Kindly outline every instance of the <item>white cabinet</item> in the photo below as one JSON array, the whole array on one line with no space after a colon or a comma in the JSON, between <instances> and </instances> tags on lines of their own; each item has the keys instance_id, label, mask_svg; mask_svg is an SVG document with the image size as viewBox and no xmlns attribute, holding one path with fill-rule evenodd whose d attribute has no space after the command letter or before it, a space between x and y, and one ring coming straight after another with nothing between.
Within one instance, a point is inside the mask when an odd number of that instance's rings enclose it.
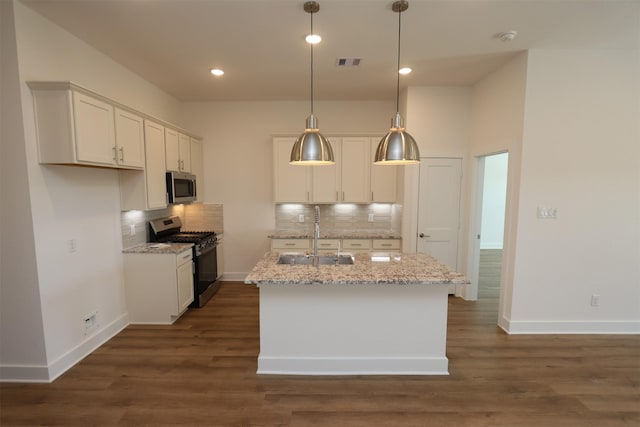
<instances>
[{"instance_id":1,"label":"white cabinet","mask_svg":"<svg viewBox=\"0 0 640 427\"><path fill-rule=\"evenodd\" d=\"M369 154L369 138L361 138L352 137L348 138L331 138L336 164L332 166L313 167L313 184L312 201L318 203L333 203L337 202L358 203L365 203L370 201L369 180L370 167Z\"/></svg>"},{"instance_id":2,"label":"white cabinet","mask_svg":"<svg viewBox=\"0 0 640 427\"><path fill-rule=\"evenodd\" d=\"M373 163L376 151L380 138L370 138L370 155L371 173L370 177L371 181L371 202L392 203L396 202L398 166L384 165L377 165Z\"/></svg>"},{"instance_id":3,"label":"white cabinet","mask_svg":"<svg viewBox=\"0 0 640 427\"><path fill-rule=\"evenodd\" d=\"M142 210L166 208L167 204L165 169L165 127L149 120L144 120L145 148L145 171L125 171L121 170L119 175L120 183L121 210Z\"/></svg>"},{"instance_id":4,"label":"white cabinet","mask_svg":"<svg viewBox=\"0 0 640 427\"><path fill-rule=\"evenodd\" d=\"M401 239L327 239L323 238L318 240L318 252L322 254L336 254L338 251L348 253L377 252L401 252ZM274 239L271 240L271 248L273 252L304 253L313 251L313 239Z\"/></svg>"},{"instance_id":5,"label":"white cabinet","mask_svg":"<svg viewBox=\"0 0 640 427\"><path fill-rule=\"evenodd\" d=\"M202 200L204 193L204 184L203 173L204 169L203 164L203 151L202 142L194 138L190 138L190 143L191 172L196 176L196 194L198 200Z\"/></svg>"},{"instance_id":6,"label":"white cabinet","mask_svg":"<svg viewBox=\"0 0 640 427\"><path fill-rule=\"evenodd\" d=\"M274 200L278 203L305 203L312 202L311 195L312 188L311 183L311 166L289 165L291 150L296 138L273 138L274 162Z\"/></svg>"},{"instance_id":7,"label":"white cabinet","mask_svg":"<svg viewBox=\"0 0 640 427\"><path fill-rule=\"evenodd\" d=\"M185 311L194 298L192 249L190 248L178 254L170 253L125 253L124 257L126 296L130 322L136 324L171 324Z\"/></svg>"},{"instance_id":8,"label":"white cabinet","mask_svg":"<svg viewBox=\"0 0 640 427\"><path fill-rule=\"evenodd\" d=\"M342 239L342 251L348 253L371 252L371 239Z\"/></svg>"},{"instance_id":9,"label":"white cabinet","mask_svg":"<svg viewBox=\"0 0 640 427\"><path fill-rule=\"evenodd\" d=\"M180 133L174 129L166 128L165 131L165 142L166 164L166 169L172 171L187 172L191 172L191 156L190 152L191 144L191 138L187 135Z\"/></svg>"},{"instance_id":10,"label":"white cabinet","mask_svg":"<svg viewBox=\"0 0 640 427\"><path fill-rule=\"evenodd\" d=\"M395 202L397 166L373 166L373 158L379 138L361 137L331 137L330 141L333 147L336 164L329 166L294 166L289 164L291 149L294 143L294 138L279 137L274 139L274 199L276 203L350 203Z\"/></svg>"},{"instance_id":11,"label":"white cabinet","mask_svg":"<svg viewBox=\"0 0 640 427\"><path fill-rule=\"evenodd\" d=\"M400 252L401 248L401 239L372 239L372 247L373 251L397 252Z\"/></svg>"},{"instance_id":12,"label":"white cabinet","mask_svg":"<svg viewBox=\"0 0 640 427\"><path fill-rule=\"evenodd\" d=\"M305 253L311 248L309 239L272 239L271 243L271 247L273 251L280 252L300 252Z\"/></svg>"},{"instance_id":13,"label":"white cabinet","mask_svg":"<svg viewBox=\"0 0 640 427\"><path fill-rule=\"evenodd\" d=\"M118 108L114 108L115 116L116 154L116 160L119 165L143 169L145 165L144 138L144 122L143 118L131 112Z\"/></svg>"},{"instance_id":14,"label":"white cabinet","mask_svg":"<svg viewBox=\"0 0 640 427\"><path fill-rule=\"evenodd\" d=\"M73 164L119 168L140 169L144 168L143 156L142 119L136 114L118 106L108 99L67 82L28 82L33 94L39 158L40 163L51 164Z\"/></svg>"}]
</instances>

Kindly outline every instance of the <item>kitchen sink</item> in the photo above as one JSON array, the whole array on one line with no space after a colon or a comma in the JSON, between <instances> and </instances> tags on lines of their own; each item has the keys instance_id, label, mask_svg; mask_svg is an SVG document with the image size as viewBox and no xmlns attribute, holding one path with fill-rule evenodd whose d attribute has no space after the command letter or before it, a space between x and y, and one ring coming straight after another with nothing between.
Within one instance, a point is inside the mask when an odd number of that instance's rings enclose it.
<instances>
[{"instance_id":1,"label":"kitchen sink","mask_svg":"<svg viewBox=\"0 0 640 427\"><path fill-rule=\"evenodd\" d=\"M316 257L318 258L317 265L350 265L354 264L354 258L350 255L320 255ZM293 255L280 255L276 264L297 265L314 265L314 255Z\"/></svg>"}]
</instances>

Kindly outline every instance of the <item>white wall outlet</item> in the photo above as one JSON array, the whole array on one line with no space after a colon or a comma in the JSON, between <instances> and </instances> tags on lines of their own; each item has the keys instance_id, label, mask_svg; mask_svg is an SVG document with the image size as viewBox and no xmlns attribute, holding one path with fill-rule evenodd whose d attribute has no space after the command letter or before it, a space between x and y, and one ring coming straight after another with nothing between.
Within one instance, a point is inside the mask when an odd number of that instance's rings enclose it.
<instances>
[{"instance_id":1,"label":"white wall outlet","mask_svg":"<svg viewBox=\"0 0 640 427\"><path fill-rule=\"evenodd\" d=\"M98 320L97 311L94 312L86 316L82 319L84 327L84 331L85 335L87 335L98 328L99 326Z\"/></svg>"},{"instance_id":2,"label":"white wall outlet","mask_svg":"<svg viewBox=\"0 0 640 427\"><path fill-rule=\"evenodd\" d=\"M591 301L590 303L592 307L599 307L600 303L600 295L596 294L593 294L591 297Z\"/></svg>"},{"instance_id":3,"label":"white wall outlet","mask_svg":"<svg viewBox=\"0 0 640 427\"><path fill-rule=\"evenodd\" d=\"M67 248L69 253L75 253L77 250L77 244L76 239L69 239L67 242Z\"/></svg>"},{"instance_id":4,"label":"white wall outlet","mask_svg":"<svg viewBox=\"0 0 640 427\"><path fill-rule=\"evenodd\" d=\"M374 215L373 213L369 213L368 216L368 222L374 222Z\"/></svg>"},{"instance_id":5,"label":"white wall outlet","mask_svg":"<svg viewBox=\"0 0 640 427\"><path fill-rule=\"evenodd\" d=\"M305 218L304 214L299 214L298 217L298 221L299 223L303 223L305 219Z\"/></svg>"},{"instance_id":6,"label":"white wall outlet","mask_svg":"<svg viewBox=\"0 0 640 427\"><path fill-rule=\"evenodd\" d=\"M540 219L557 219L557 214L558 210L557 208L547 207L537 207L537 218Z\"/></svg>"}]
</instances>

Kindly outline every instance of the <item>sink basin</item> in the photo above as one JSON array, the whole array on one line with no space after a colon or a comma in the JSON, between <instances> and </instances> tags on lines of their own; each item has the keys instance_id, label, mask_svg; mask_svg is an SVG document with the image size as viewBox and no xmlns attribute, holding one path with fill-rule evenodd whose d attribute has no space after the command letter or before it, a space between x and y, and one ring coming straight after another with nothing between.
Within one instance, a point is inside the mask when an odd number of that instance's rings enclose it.
<instances>
[{"instance_id":1,"label":"sink basin","mask_svg":"<svg viewBox=\"0 0 640 427\"><path fill-rule=\"evenodd\" d=\"M318 265L349 265L354 264L354 258L350 255L318 255ZM297 265L312 265L315 257L311 255L280 255L276 264Z\"/></svg>"}]
</instances>

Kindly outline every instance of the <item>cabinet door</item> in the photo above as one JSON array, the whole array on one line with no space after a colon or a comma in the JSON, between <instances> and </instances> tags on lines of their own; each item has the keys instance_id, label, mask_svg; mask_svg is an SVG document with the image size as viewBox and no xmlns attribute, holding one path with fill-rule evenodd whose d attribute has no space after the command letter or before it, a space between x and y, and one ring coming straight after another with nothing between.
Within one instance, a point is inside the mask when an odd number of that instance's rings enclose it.
<instances>
[{"instance_id":1,"label":"cabinet door","mask_svg":"<svg viewBox=\"0 0 640 427\"><path fill-rule=\"evenodd\" d=\"M196 175L196 190L197 200L202 200L204 193L203 165L203 150L201 141L190 137L191 170L192 174Z\"/></svg>"},{"instance_id":2,"label":"cabinet door","mask_svg":"<svg viewBox=\"0 0 640 427\"><path fill-rule=\"evenodd\" d=\"M191 158L191 138L187 135L179 134L179 151L180 171L192 173Z\"/></svg>"},{"instance_id":3,"label":"cabinet door","mask_svg":"<svg viewBox=\"0 0 640 427\"><path fill-rule=\"evenodd\" d=\"M369 138L363 137L353 137L351 138L342 138L342 152L341 164L342 176L341 180L342 188L342 196L340 201L358 203L370 202L370 163L369 148L370 142Z\"/></svg>"},{"instance_id":4,"label":"cabinet door","mask_svg":"<svg viewBox=\"0 0 640 427\"><path fill-rule=\"evenodd\" d=\"M387 202L392 203L396 201L396 193L398 166L382 165L377 165L373 163L377 147L379 143L379 138L371 138L370 152L371 172L371 202Z\"/></svg>"},{"instance_id":5,"label":"cabinet door","mask_svg":"<svg viewBox=\"0 0 640 427\"><path fill-rule=\"evenodd\" d=\"M311 201L311 171L309 166L289 165L291 150L296 138L274 138L273 142L274 156L274 200L278 203L305 203Z\"/></svg>"},{"instance_id":6,"label":"cabinet door","mask_svg":"<svg viewBox=\"0 0 640 427\"><path fill-rule=\"evenodd\" d=\"M173 171L180 171L180 165L181 167L180 158L180 152L178 132L172 129L166 128L165 131L165 142L166 170Z\"/></svg>"},{"instance_id":7,"label":"cabinet door","mask_svg":"<svg viewBox=\"0 0 640 427\"><path fill-rule=\"evenodd\" d=\"M145 121L145 145L146 163L145 172L147 195L147 204L149 209L163 208L167 206L167 200L165 170L165 128L157 123Z\"/></svg>"},{"instance_id":8,"label":"cabinet door","mask_svg":"<svg viewBox=\"0 0 640 427\"><path fill-rule=\"evenodd\" d=\"M144 168L145 159L144 146L144 123L141 117L127 111L115 108L115 128L117 152L117 163L122 166L126 166L140 169Z\"/></svg>"},{"instance_id":9,"label":"cabinet door","mask_svg":"<svg viewBox=\"0 0 640 427\"><path fill-rule=\"evenodd\" d=\"M341 180L341 139L337 138L332 138L330 142L334 151L335 165L330 165L316 166L312 168L313 182L313 201L321 203L330 203L342 201Z\"/></svg>"},{"instance_id":10,"label":"cabinet door","mask_svg":"<svg viewBox=\"0 0 640 427\"><path fill-rule=\"evenodd\" d=\"M177 312L172 314L177 315L184 311L194 299L193 268L193 262L188 262L181 265L177 268Z\"/></svg>"},{"instance_id":11,"label":"cabinet door","mask_svg":"<svg viewBox=\"0 0 640 427\"><path fill-rule=\"evenodd\" d=\"M114 114L113 107L106 103L80 93L74 91L73 98L75 129L76 152L78 161L110 165L116 164L116 150L115 135Z\"/></svg>"}]
</instances>

